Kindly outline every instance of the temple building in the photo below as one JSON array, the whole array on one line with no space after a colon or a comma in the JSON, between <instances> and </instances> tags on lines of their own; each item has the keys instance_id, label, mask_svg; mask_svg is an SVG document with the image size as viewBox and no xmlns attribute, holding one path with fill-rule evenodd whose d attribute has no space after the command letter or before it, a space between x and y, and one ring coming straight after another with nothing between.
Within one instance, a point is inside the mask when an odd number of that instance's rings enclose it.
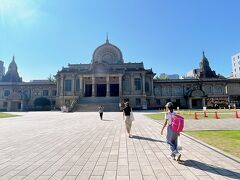
<instances>
[{"instance_id":1,"label":"temple building","mask_svg":"<svg viewBox=\"0 0 240 180\"><path fill-rule=\"evenodd\" d=\"M153 89L153 78L155 75L151 69L145 69L143 63L144 62L134 63L125 63L120 49L116 46L110 43L108 38L105 43L95 49L93 53L91 63L87 64L69 64L68 66L57 72L56 78L57 84L57 92L58 96L56 101L57 105L70 104L76 99L80 105L86 104L85 106L91 102L92 102L91 107L96 108L95 106L101 104L111 107L111 109L119 109L119 103L126 101L130 101L136 108L140 108L145 105L154 98Z\"/></svg>"},{"instance_id":2,"label":"temple building","mask_svg":"<svg viewBox=\"0 0 240 180\"><path fill-rule=\"evenodd\" d=\"M23 82L21 77L19 75L17 65L14 57L9 65L8 70L5 75L5 69L3 61L0 61L0 70L1 74L0 87L0 111L19 111L40 110L50 110L55 107L56 91L56 83L47 80L41 81Z\"/></svg>"},{"instance_id":3,"label":"temple building","mask_svg":"<svg viewBox=\"0 0 240 180\"><path fill-rule=\"evenodd\" d=\"M135 109L154 109L163 108L167 102L172 101L176 107L201 109L204 107L210 108L219 107L228 107L229 104L240 107L240 78L228 79L216 74L211 68L204 52L200 60L199 68L193 70L183 79L154 79L155 73L150 69L145 68L143 62L126 62L123 57L121 50L116 46L110 43L107 37L106 42L94 50L92 57L88 64L69 64L58 71L55 76L56 81L48 80L36 80L29 82L24 82L18 73L17 66L14 56L5 75L4 61L0 61L0 111L7 111L51 110L66 107L70 111L97 111L97 107L102 104L105 108L105 111L119 111L124 101L129 101L130 105Z\"/></svg>"}]
</instances>

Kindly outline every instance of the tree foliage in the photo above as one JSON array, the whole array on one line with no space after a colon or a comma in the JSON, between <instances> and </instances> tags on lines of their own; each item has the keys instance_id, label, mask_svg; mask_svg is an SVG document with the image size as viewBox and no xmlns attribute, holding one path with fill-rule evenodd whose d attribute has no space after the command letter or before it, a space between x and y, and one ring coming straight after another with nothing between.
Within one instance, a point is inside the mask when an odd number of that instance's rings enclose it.
<instances>
[{"instance_id":1,"label":"tree foliage","mask_svg":"<svg viewBox=\"0 0 240 180\"><path fill-rule=\"evenodd\" d=\"M160 74L162 75L157 75L153 78L156 80L164 80L168 79L168 75L166 74Z\"/></svg>"},{"instance_id":2,"label":"tree foliage","mask_svg":"<svg viewBox=\"0 0 240 180\"><path fill-rule=\"evenodd\" d=\"M54 76L50 74L48 78L49 81L55 83L56 83L56 80Z\"/></svg>"}]
</instances>

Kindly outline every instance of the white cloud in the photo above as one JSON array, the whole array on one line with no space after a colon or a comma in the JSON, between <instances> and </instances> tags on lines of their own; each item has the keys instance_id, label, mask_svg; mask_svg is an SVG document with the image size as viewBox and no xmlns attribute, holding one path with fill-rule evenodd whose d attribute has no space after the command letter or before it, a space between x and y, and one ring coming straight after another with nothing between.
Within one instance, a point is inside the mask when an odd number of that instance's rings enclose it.
<instances>
[{"instance_id":1,"label":"white cloud","mask_svg":"<svg viewBox=\"0 0 240 180\"><path fill-rule=\"evenodd\" d=\"M10 26L27 25L37 22L37 21L41 14L41 10L40 8L43 1L35 0L0 0L0 25L6 26Z\"/></svg>"}]
</instances>

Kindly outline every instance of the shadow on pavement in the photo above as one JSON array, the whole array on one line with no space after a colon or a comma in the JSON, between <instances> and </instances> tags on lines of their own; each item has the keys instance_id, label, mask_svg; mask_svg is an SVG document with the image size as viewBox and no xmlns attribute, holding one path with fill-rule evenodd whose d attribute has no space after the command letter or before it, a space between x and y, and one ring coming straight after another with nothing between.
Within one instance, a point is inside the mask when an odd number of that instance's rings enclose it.
<instances>
[{"instance_id":1,"label":"shadow on pavement","mask_svg":"<svg viewBox=\"0 0 240 180\"><path fill-rule=\"evenodd\" d=\"M240 179L240 173L238 172L237 172L230 170L219 167L209 164L204 163L194 160L188 160L184 161L181 161L178 163L186 166L191 167L212 173L223 176L233 179Z\"/></svg>"},{"instance_id":2,"label":"shadow on pavement","mask_svg":"<svg viewBox=\"0 0 240 180\"><path fill-rule=\"evenodd\" d=\"M107 119L102 119L102 121L113 121L115 120Z\"/></svg>"},{"instance_id":3,"label":"shadow on pavement","mask_svg":"<svg viewBox=\"0 0 240 180\"><path fill-rule=\"evenodd\" d=\"M139 135L134 135L130 138L141 140L144 140L156 142L161 142L165 143L165 141L154 139L146 137L138 136Z\"/></svg>"}]
</instances>

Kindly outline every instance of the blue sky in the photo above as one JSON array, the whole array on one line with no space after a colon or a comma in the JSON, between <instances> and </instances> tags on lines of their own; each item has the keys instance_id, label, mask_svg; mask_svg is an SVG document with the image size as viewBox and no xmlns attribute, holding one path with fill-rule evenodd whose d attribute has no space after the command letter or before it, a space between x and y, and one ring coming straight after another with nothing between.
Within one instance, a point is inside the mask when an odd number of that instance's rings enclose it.
<instances>
[{"instance_id":1,"label":"blue sky","mask_svg":"<svg viewBox=\"0 0 240 180\"><path fill-rule=\"evenodd\" d=\"M240 51L240 15L239 10L240 4L240 0L120 0L22 0L0 0L0 60L4 61L6 70L14 54L18 66L18 70L24 81L28 81L34 79L45 79L51 74L53 75L64 66L70 63L90 63L92 58L92 53L97 47L105 42L107 31L109 35L109 41L121 49L125 62L144 62L145 68L152 68L154 72L158 74L162 73L183 75L193 68L198 68L203 49L212 69L225 76L229 76L231 72L231 56Z\"/></svg>"}]
</instances>

